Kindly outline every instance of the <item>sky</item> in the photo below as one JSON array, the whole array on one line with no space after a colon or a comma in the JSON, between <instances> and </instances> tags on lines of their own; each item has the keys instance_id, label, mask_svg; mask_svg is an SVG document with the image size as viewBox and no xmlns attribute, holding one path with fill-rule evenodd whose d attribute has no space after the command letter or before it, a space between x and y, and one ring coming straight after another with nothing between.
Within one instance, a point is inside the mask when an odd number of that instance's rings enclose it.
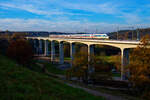
<instances>
[{"instance_id":1,"label":"sky","mask_svg":"<svg viewBox=\"0 0 150 100\"><path fill-rule=\"evenodd\" d=\"M150 0L0 0L0 30L21 31L46 31L53 32L51 31L64 32L109 32L126 29L130 29L133 25L135 29L138 28L145 28L150 27Z\"/></svg>"}]
</instances>

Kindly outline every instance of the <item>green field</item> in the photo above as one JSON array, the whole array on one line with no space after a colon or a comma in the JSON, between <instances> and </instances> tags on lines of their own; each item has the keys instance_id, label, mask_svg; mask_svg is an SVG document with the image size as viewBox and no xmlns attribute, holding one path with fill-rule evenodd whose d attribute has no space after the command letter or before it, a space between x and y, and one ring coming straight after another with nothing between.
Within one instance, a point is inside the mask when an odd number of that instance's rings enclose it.
<instances>
[{"instance_id":1,"label":"green field","mask_svg":"<svg viewBox=\"0 0 150 100\"><path fill-rule=\"evenodd\" d=\"M58 68L57 69L58 64L53 64L49 62L38 62L42 64L43 64L45 68L46 68L48 72L55 74L64 75L66 74L66 70L62 70Z\"/></svg>"},{"instance_id":2,"label":"green field","mask_svg":"<svg viewBox=\"0 0 150 100\"><path fill-rule=\"evenodd\" d=\"M71 62L71 58L69 57L65 57L64 60L70 60Z\"/></svg>"},{"instance_id":3,"label":"green field","mask_svg":"<svg viewBox=\"0 0 150 100\"><path fill-rule=\"evenodd\" d=\"M105 100L101 97L97 97L90 94L80 89L70 87L64 84L64 83L46 75L38 72L34 72L28 69L17 64L13 61L8 59L8 58L1 56L0 57L0 100Z\"/></svg>"},{"instance_id":4,"label":"green field","mask_svg":"<svg viewBox=\"0 0 150 100\"><path fill-rule=\"evenodd\" d=\"M115 77L121 77L121 74L119 73L113 73L112 76Z\"/></svg>"}]
</instances>

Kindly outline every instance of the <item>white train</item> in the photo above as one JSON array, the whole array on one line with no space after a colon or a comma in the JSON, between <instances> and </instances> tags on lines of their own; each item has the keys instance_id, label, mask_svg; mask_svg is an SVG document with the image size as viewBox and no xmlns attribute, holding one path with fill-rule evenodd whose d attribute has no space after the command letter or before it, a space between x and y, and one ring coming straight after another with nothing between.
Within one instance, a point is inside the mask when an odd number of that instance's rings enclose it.
<instances>
[{"instance_id":1,"label":"white train","mask_svg":"<svg viewBox=\"0 0 150 100\"><path fill-rule=\"evenodd\" d=\"M54 38L82 38L95 39L109 39L109 36L106 34L76 34L66 35L62 34L64 35L49 35L49 37Z\"/></svg>"}]
</instances>

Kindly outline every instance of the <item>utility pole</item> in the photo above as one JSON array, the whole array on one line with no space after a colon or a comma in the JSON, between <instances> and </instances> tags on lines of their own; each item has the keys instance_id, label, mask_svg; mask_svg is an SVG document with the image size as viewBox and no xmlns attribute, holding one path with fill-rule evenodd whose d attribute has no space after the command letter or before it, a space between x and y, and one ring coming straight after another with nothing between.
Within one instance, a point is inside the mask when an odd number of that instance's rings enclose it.
<instances>
[{"instance_id":1,"label":"utility pole","mask_svg":"<svg viewBox=\"0 0 150 100\"><path fill-rule=\"evenodd\" d=\"M132 28L132 41L134 37L134 29L133 31L134 27L130 27Z\"/></svg>"},{"instance_id":2,"label":"utility pole","mask_svg":"<svg viewBox=\"0 0 150 100\"><path fill-rule=\"evenodd\" d=\"M96 27L96 32L95 32L97 35L97 29Z\"/></svg>"},{"instance_id":3,"label":"utility pole","mask_svg":"<svg viewBox=\"0 0 150 100\"><path fill-rule=\"evenodd\" d=\"M130 28L128 29L132 32L131 39L132 41L134 37L134 27L132 26L130 27L122 27L125 28ZM118 26L117 37L117 41L118 39L119 32L119 28Z\"/></svg>"},{"instance_id":4,"label":"utility pole","mask_svg":"<svg viewBox=\"0 0 150 100\"><path fill-rule=\"evenodd\" d=\"M117 29L117 39L118 41L119 31L119 26Z\"/></svg>"},{"instance_id":5,"label":"utility pole","mask_svg":"<svg viewBox=\"0 0 150 100\"><path fill-rule=\"evenodd\" d=\"M133 40L134 36L134 27L132 26L130 27L126 27L130 29L131 29L132 35L131 36L131 40Z\"/></svg>"},{"instance_id":6,"label":"utility pole","mask_svg":"<svg viewBox=\"0 0 150 100\"><path fill-rule=\"evenodd\" d=\"M141 40L140 39L140 32L139 28L136 29L137 33L137 41Z\"/></svg>"},{"instance_id":7,"label":"utility pole","mask_svg":"<svg viewBox=\"0 0 150 100\"><path fill-rule=\"evenodd\" d=\"M85 35L87 31L85 28Z\"/></svg>"}]
</instances>

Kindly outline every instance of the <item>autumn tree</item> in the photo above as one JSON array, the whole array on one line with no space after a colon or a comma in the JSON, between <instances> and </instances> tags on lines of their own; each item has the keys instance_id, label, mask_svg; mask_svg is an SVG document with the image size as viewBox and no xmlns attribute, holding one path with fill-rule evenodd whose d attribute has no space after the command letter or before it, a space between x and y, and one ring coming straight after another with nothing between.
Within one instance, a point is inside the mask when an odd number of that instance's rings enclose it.
<instances>
[{"instance_id":1,"label":"autumn tree","mask_svg":"<svg viewBox=\"0 0 150 100\"><path fill-rule=\"evenodd\" d=\"M90 76L93 81L100 81L105 80L112 79L112 74L110 64L106 61L105 60L105 59L98 57L97 57L93 55L91 61L90 60L90 65L93 69L94 67L94 71Z\"/></svg>"},{"instance_id":2,"label":"autumn tree","mask_svg":"<svg viewBox=\"0 0 150 100\"><path fill-rule=\"evenodd\" d=\"M11 58L17 61L18 63L23 64L29 64L29 63L31 60L33 56L32 46L30 44L26 39L24 39L23 35L19 35L19 33L17 34L12 35L12 37L9 43L9 45L7 51L7 55Z\"/></svg>"},{"instance_id":3,"label":"autumn tree","mask_svg":"<svg viewBox=\"0 0 150 100\"><path fill-rule=\"evenodd\" d=\"M7 33L2 34L0 35L0 39L4 39L9 41L11 37L11 35Z\"/></svg>"},{"instance_id":4,"label":"autumn tree","mask_svg":"<svg viewBox=\"0 0 150 100\"><path fill-rule=\"evenodd\" d=\"M9 42L11 35L7 33L3 33L5 34L0 34L0 54L5 55L6 55L7 47L8 49Z\"/></svg>"},{"instance_id":5,"label":"autumn tree","mask_svg":"<svg viewBox=\"0 0 150 100\"><path fill-rule=\"evenodd\" d=\"M23 34L24 33L15 32L17 33L13 33L13 35L11 37L12 40L23 39L24 39L25 35L25 33Z\"/></svg>"},{"instance_id":6,"label":"autumn tree","mask_svg":"<svg viewBox=\"0 0 150 100\"><path fill-rule=\"evenodd\" d=\"M86 47L81 47L80 52L77 52L74 56L73 66L69 71L68 69L67 78L68 76L69 75L71 76L69 77L75 77L73 76L80 78L78 79L82 79L85 83L87 81L88 77L88 62L87 55L88 57L87 52L84 52L88 50L87 49ZM70 74L68 74L69 72Z\"/></svg>"},{"instance_id":7,"label":"autumn tree","mask_svg":"<svg viewBox=\"0 0 150 100\"><path fill-rule=\"evenodd\" d=\"M5 55L6 55L6 52L9 44L8 40L4 39L0 39L0 54Z\"/></svg>"},{"instance_id":8,"label":"autumn tree","mask_svg":"<svg viewBox=\"0 0 150 100\"><path fill-rule=\"evenodd\" d=\"M118 55L112 56L110 60L110 63L111 61L114 65L115 69L119 72L121 71L121 58L119 53Z\"/></svg>"},{"instance_id":9,"label":"autumn tree","mask_svg":"<svg viewBox=\"0 0 150 100\"><path fill-rule=\"evenodd\" d=\"M95 55L90 55L91 59L89 63L88 60L87 47L81 47L80 51L75 54L73 63L73 67L69 70L68 70L67 76L68 74L67 78L69 76L68 72L69 74L70 72L70 77L78 77L78 78L83 80L83 82L87 83L89 79L96 80L100 80L111 79L111 69L108 63L103 59L96 57L93 56Z\"/></svg>"},{"instance_id":10,"label":"autumn tree","mask_svg":"<svg viewBox=\"0 0 150 100\"><path fill-rule=\"evenodd\" d=\"M146 99L150 100L150 73L150 47L149 49L150 45L150 36L146 35L147 36L143 37L140 43L136 49L134 49L131 55L131 60L129 66L131 77L130 75L130 80L133 84L134 88L136 91L136 93L140 94L144 94L145 99Z\"/></svg>"},{"instance_id":11,"label":"autumn tree","mask_svg":"<svg viewBox=\"0 0 150 100\"><path fill-rule=\"evenodd\" d=\"M124 40L128 40L129 32L125 32L124 39Z\"/></svg>"},{"instance_id":12,"label":"autumn tree","mask_svg":"<svg viewBox=\"0 0 150 100\"><path fill-rule=\"evenodd\" d=\"M70 48L66 43L64 46L64 56L66 57L70 57Z\"/></svg>"}]
</instances>

